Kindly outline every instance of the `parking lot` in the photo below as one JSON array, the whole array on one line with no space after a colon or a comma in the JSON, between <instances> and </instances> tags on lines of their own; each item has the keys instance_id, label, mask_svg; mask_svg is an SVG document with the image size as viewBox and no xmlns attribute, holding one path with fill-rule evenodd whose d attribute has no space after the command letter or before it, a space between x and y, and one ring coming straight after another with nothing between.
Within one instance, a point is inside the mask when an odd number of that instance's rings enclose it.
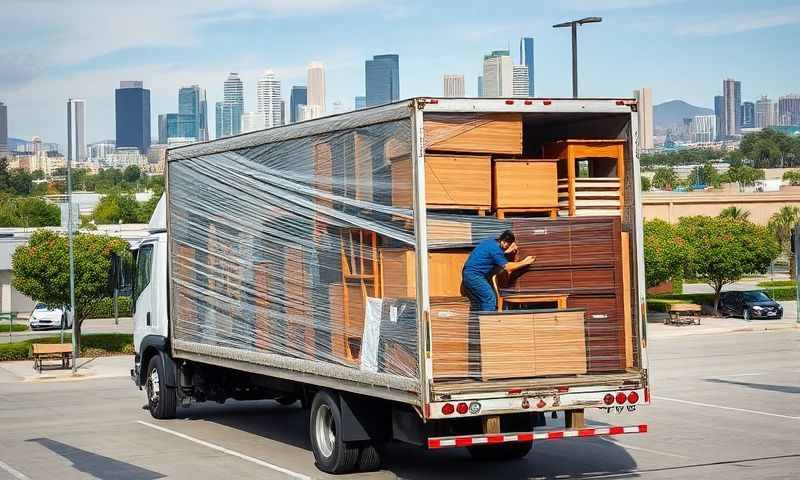
<instances>
[{"instance_id":1,"label":"parking lot","mask_svg":"<svg viewBox=\"0 0 800 480\"><path fill-rule=\"evenodd\" d=\"M649 434L589 439L574 439L540 442L523 461L477 464L462 450L427 451L398 443L388 446L382 471L354 476L358 478L654 478L795 479L800 468L800 351L797 330L681 336L652 340L648 351L653 379L653 405L635 413L619 415L595 411L588 414L591 423L628 424L648 423ZM271 401L204 405L181 411L179 420L155 422L143 408L144 396L123 376L74 381L24 382L0 366L0 479L78 478L117 479L321 478L326 476L315 468L308 443L306 412L298 406L282 407Z\"/></svg>"}]
</instances>

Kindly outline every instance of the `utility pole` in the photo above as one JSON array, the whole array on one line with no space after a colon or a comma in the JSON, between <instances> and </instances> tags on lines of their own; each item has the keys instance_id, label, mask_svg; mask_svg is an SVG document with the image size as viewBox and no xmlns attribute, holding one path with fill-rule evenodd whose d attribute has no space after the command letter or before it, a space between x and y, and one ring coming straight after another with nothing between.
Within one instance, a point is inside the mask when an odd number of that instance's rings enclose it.
<instances>
[{"instance_id":1,"label":"utility pole","mask_svg":"<svg viewBox=\"0 0 800 480\"><path fill-rule=\"evenodd\" d=\"M72 133L73 101L70 98L67 103L67 131L68 135L67 146L67 185L68 219L67 229L68 237L69 275L69 284L70 306L68 316L72 321L72 338L73 356L72 373L74 376L77 372L77 362L79 357L79 353L77 333L78 333L77 322L75 321L74 268L73 233L73 208L72 197L71 166L73 146Z\"/></svg>"},{"instance_id":2,"label":"utility pole","mask_svg":"<svg viewBox=\"0 0 800 480\"><path fill-rule=\"evenodd\" d=\"M602 21L602 17L587 17L582 19L570 21L554 25L553 28L560 28L571 27L572 46L572 82L573 98L578 98L578 79L577 56L577 26L589 23L598 23Z\"/></svg>"}]
</instances>

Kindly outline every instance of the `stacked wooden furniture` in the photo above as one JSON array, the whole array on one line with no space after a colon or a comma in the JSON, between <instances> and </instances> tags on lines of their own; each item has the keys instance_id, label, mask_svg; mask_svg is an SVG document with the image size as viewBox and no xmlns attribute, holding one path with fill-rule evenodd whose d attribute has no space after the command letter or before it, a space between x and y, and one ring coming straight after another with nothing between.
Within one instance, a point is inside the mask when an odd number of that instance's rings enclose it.
<instances>
[{"instance_id":1,"label":"stacked wooden furniture","mask_svg":"<svg viewBox=\"0 0 800 480\"><path fill-rule=\"evenodd\" d=\"M382 290L384 296L390 298L416 298L416 255L414 250L399 248L385 248L380 251ZM429 283L429 293L431 297L461 297L461 270L472 249L455 248L430 251L428 257Z\"/></svg>"},{"instance_id":2,"label":"stacked wooden furniture","mask_svg":"<svg viewBox=\"0 0 800 480\"><path fill-rule=\"evenodd\" d=\"M432 367L434 379L441 378L467 378L470 373L470 357L471 343L469 323L470 317L470 301L465 297L458 296L450 297L432 296L430 300L431 310L430 316L432 351Z\"/></svg>"},{"instance_id":3,"label":"stacked wooden furniture","mask_svg":"<svg viewBox=\"0 0 800 480\"><path fill-rule=\"evenodd\" d=\"M575 375L587 373L587 351L585 343L584 311L573 309L559 310L543 310L499 312L492 314L481 314L479 318L480 331L481 378L485 380L556 375Z\"/></svg>"},{"instance_id":4,"label":"stacked wooden furniture","mask_svg":"<svg viewBox=\"0 0 800 480\"><path fill-rule=\"evenodd\" d=\"M557 159L517 159L495 158L493 164L493 201L492 206L499 219L505 218L507 213L535 213L544 212L551 218L556 218L558 211L557 171Z\"/></svg>"},{"instance_id":5,"label":"stacked wooden furniture","mask_svg":"<svg viewBox=\"0 0 800 480\"><path fill-rule=\"evenodd\" d=\"M626 142L622 140L589 140L569 139L548 144L543 147L543 155L548 158L560 158L558 173L559 213L562 216L606 215L621 215L624 203L624 149ZM586 176L579 175L583 165Z\"/></svg>"},{"instance_id":6,"label":"stacked wooden furniture","mask_svg":"<svg viewBox=\"0 0 800 480\"><path fill-rule=\"evenodd\" d=\"M344 316L344 342L346 355L345 360L354 361L358 359L364 323L364 317L363 312L367 297L382 297L381 290L377 233L361 229L341 229L340 236L343 306Z\"/></svg>"},{"instance_id":7,"label":"stacked wooden furniture","mask_svg":"<svg viewBox=\"0 0 800 480\"><path fill-rule=\"evenodd\" d=\"M313 313L311 282L308 270L308 264L311 260L307 258L302 248L294 247L286 247L283 277L283 282L285 301L285 316L286 322L285 345L289 353L299 358L314 359L316 350L316 336L313 321Z\"/></svg>"}]
</instances>

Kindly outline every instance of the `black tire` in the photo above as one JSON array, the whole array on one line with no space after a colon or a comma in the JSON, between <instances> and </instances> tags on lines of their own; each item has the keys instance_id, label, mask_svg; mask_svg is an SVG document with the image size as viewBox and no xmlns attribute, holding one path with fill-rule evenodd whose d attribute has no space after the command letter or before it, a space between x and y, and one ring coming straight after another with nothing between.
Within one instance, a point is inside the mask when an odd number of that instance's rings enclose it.
<instances>
[{"instance_id":1,"label":"black tire","mask_svg":"<svg viewBox=\"0 0 800 480\"><path fill-rule=\"evenodd\" d=\"M532 442L514 442L511 443L483 446L473 446L467 448L473 460L480 461L503 461L523 458L529 453L532 448Z\"/></svg>"},{"instance_id":2,"label":"black tire","mask_svg":"<svg viewBox=\"0 0 800 480\"><path fill-rule=\"evenodd\" d=\"M376 446L368 443L362 447L358 463L358 471L362 472L366 472L378 470L381 465L381 458L380 453Z\"/></svg>"},{"instance_id":3,"label":"black tire","mask_svg":"<svg viewBox=\"0 0 800 480\"><path fill-rule=\"evenodd\" d=\"M341 432L342 419L337 395L322 390L316 393L311 406L309 433L316 466L325 473L340 474L353 472L357 467L361 451L361 446L357 444L344 442L338 432Z\"/></svg>"},{"instance_id":4,"label":"black tire","mask_svg":"<svg viewBox=\"0 0 800 480\"><path fill-rule=\"evenodd\" d=\"M164 381L166 377L165 373L165 369L162 361L160 355L154 355L149 362L145 380L145 391L147 396L148 408L153 418L160 419L173 419L176 417L177 405L177 392L175 387L168 387Z\"/></svg>"}]
</instances>

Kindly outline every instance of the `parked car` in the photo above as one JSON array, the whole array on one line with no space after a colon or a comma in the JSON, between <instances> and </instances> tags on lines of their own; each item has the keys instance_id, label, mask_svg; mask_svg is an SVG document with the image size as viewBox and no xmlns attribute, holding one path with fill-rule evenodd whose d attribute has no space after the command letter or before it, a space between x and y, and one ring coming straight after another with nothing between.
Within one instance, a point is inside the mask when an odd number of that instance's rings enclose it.
<instances>
[{"instance_id":1,"label":"parked car","mask_svg":"<svg viewBox=\"0 0 800 480\"><path fill-rule=\"evenodd\" d=\"M29 326L31 330L56 329L61 328L63 322L65 328L70 328L72 324L69 324L63 309L57 308L51 309L42 303L37 303L29 318Z\"/></svg>"},{"instance_id":2,"label":"parked car","mask_svg":"<svg viewBox=\"0 0 800 480\"><path fill-rule=\"evenodd\" d=\"M726 316L736 316L744 318L745 320L756 319L778 319L782 318L783 312L783 307L771 298L763 291L730 291L721 293L719 309L721 313Z\"/></svg>"}]
</instances>

